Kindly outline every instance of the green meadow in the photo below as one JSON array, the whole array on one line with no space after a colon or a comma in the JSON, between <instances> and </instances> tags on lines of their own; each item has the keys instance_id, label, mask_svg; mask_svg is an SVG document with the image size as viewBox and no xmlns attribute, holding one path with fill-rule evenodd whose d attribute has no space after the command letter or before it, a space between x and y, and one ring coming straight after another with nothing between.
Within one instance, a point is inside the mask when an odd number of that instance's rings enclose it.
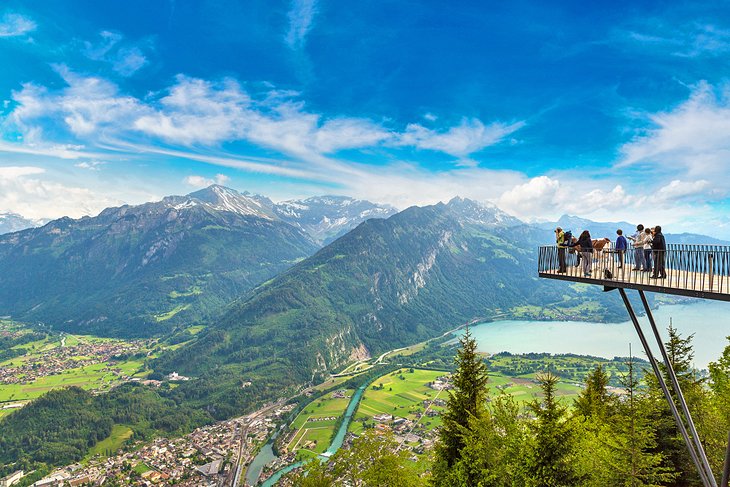
<instances>
[{"instance_id":1,"label":"green meadow","mask_svg":"<svg viewBox=\"0 0 730 487\"><path fill-rule=\"evenodd\" d=\"M355 390L349 389L345 391L345 398L333 398L331 393L316 399L311 402L304 408L290 425L290 430L296 432L287 445L288 451L297 451L300 457L314 456L316 454L324 453L329 446L330 439L334 431L338 419L344 412Z\"/></svg>"},{"instance_id":2,"label":"green meadow","mask_svg":"<svg viewBox=\"0 0 730 487\"><path fill-rule=\"evenodd\" d=\"M110 436L94 445L89 451L85 458L85 462L97 455L105 457L115 453L123 444L127 440L132 436L133 430L127 426L121 425L114 425Z\"/></svg>"},{"instance_id":3,"label":"green meadow","mask_svg":"<svg viewBox=\"0 0 730 487\"><path fill-rule=\"evenodd\" d=\"M448 396L446 391L437 391L427 385L439 377L447 374L446 372L416 369L401 369L376 379L363 395L354 418L348 430L358 435L363 431L365 422L372 424L374 415L389 414L393 416L417 421L416 414L426 411L422 401L440 398L445 400ZM423 417L418 423L428 430L433 429L441 424L440 416L434 417ZM442 407L432 406L433 410L441 411Z\"/></svg>"}]
</instances>

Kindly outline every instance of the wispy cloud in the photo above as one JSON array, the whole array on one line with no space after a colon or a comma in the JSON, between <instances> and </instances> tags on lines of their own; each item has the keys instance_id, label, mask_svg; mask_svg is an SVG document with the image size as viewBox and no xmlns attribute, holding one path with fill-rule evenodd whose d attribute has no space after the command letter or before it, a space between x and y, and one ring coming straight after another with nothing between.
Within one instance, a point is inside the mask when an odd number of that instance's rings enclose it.
<instances>
[{"instance_id":1,"label":"wispy cloud","mask_svg":"<svg viewBox=\"0 0 730 487\"><path fill-rule=\"evenodd\" d=\"M656 171L685 171L690 178L703 177L710 175L724 175L730 155L730 139L727 134L730 133L730 84L717 89L704 81L693 87L690 97L671 110L645 115L651 127L620 148L623 155L618 167L634 165L648 165Z\"/></svg>"},{"instance_id":2,"label":"wispy cloud","mask_svg":"<svg viewBox=\"0 0 730 487\"><path fill-rule=\"evenodd\" d=\"M148 59L143 51L141 46L150 43L146 42L135 44L124 41L124 36L118 32L104 31L99 32L100 41L96 42L85 41L83 52L88 58L96 61L100 61L110 64L113 70L122 76L127 77L131 76L149 63Z\"/></svg>"},{"instance_id":3,"label":"wispy cloud","mask_svg":"<svg viewBox=\"0 0 730 487\"><path fill-rule=\"evenodd\" d=\"M285 37L285 41L290 48L294 50L298 50L304 47L307 35L311 29L314 17L317 12L316 0L292 0L291 7L288 14L289 22L289 29Z\"/></svg>"},{"instance_id":4,"label":"wispy cloud","mask_svg":"<svg viewBox=\"0 0 730 487\"><path fill-rule=\"evenodd\" d=\"M37 25L30 17L15 13L5 13L0 21L0 38L7 37L19 37L23 36L37 29Z\"/></svg>"},{"instance_id":5,"label":"wispy cloud","mask_svg":"<svg viewBox=\"0 0 730 487\"><path fill-rule=\"evenodd\" d=\"M48 180L45 176L46 171L42 168L34 166L11 166L9 167L0 167L0 210L10 210L25 217L36 219L69 216L77 217L95 214L104 208L121 202L108 197L85 188L65 185L58 182Z\"/></svg>"},{"instance_id":6,"label":"wispy cloud","mask_svg":"<svg viewBox=\"0 0 730 487\"><path fill-rule=\"evenodd\" d=\"M619 43L627 42L634 47L650 50L658 50L673 56L685 58L696 58L704 56L720 56L730 52L730 29L723 28L713 24L703 23L695 23L669 24L655 19L651 19L627 31L618 31L616 39Z\"/></svg>"},{"instance_id":7,"label":"wispy cloud","mask_svg":"<svg viewBox=\"0 0 730 487\"><path fill-rule=\"evenodd\" d=\"M224 185L231 179L227 176L222 174L218 174L213 178L207 178L203 176L195 175L187 176L183 181L184 183L197 188L207 187L213 184Z\"/></svg>"},{"instance_id":8,"label":"wispy cloud","mask_svg":"<svg viewBox=\"0 0 730 487\"><path fill-rule=\"evenodd\" d=\"M84 161L74 164L75 167L92 171L99 171L103 165L108 164L104 161L94 160Z\"/></svg>"},{"instance_id":9,"label":"wispy cloud","mask_svg":"<svg viewBox=\"0 0 730 487\"><path fill-rule=\"evenodd\" d=\"M465 157L486 147L497 143L507 136L524 126L524 122L519 122L508 124L497 122L487 125L477 119L464 119L459 124L444 131L438 131L426 128L419 124L409 124L397 143L401 145L409 145L422 149L437 150L458 157Z\"/></svg>"}]
</instances>

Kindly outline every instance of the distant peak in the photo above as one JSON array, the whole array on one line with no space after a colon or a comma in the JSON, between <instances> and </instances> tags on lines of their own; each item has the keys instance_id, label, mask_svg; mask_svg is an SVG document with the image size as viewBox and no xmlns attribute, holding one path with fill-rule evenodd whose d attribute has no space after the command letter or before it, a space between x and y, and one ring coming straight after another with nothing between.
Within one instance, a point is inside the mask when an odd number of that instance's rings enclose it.
<instances>
[{"instance_id":1,"label":"distant peak","mask_svg":"<svg viewBox=\"0 0 730 487\"><path fill-rule=\"evenodd\" d=\"M241 193L236 190L218 184L214 184L207 187L189 194L185 198L189 199L181 205L188 206L193 205L197 202L217 210L228 211L244 215L251 215L269 219L274 219L273 210L273 203L268 198L258 195L253 195L247 192Z\"/></svg>"}]
</instances>

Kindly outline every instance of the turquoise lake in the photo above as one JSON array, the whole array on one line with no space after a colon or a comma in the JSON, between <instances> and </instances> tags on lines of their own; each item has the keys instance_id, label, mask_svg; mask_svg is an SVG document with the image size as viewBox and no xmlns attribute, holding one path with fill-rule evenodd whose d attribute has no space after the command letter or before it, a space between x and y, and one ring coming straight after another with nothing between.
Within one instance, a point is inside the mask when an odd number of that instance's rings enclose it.
<instances>
[{"instance_id":1,"label":"turquoise lake","mask_svg":"<svg viewBox=\"0 0 730 487\"><path fill-rule=\"evenodd\" d=\"M604 323L569 321L527 321L505 320L474 325L471 329L481 351L493 354L504 351L513 353L546 352L555 354L570 353L611 358L617 356L628 357L630 342L634 357L646 358L635 330L627 315L627 321L619 323ZM666 305L652 311L664 341L667 337L666 329L671 319L674 327L684 336L694 333L695 367L702 369L710 362L718 359L728 342L726 338L730 333L730 303L715 301L698 301L685 304ZM659 356L647 318L643 316L639 320L655 354Z\"/></svg>"}]
</instances>

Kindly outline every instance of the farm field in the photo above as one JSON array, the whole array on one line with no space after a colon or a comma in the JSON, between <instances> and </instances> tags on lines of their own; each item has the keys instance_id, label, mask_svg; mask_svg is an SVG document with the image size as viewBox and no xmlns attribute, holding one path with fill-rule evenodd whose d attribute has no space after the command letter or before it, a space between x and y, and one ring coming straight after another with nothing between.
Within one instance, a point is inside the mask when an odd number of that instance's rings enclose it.
<instances>
[{"instance_id":1,"label":"farm field","mask_svg":"<svg viewBox=\"0 0 730 487\"><path fill-rule=\"evenodd\" d=\"M287 440L286 447L288 451L297 451L300 457L314 456L325 452L329 446L330 440L337 424L337 420L342 416L354 392L351 388L328 394L312 401L305 407L290 425L290 430L295 433ZM344 397L333 397L335 395Z\"/></svg>"},{"instance_id":2,"label":"farm field","mask_svg":"<svg viewBox=\"0 0 730 487\"><path fill-rule=\"evenodd\" d=\"M133 433L132 429L127 426L121 425L114 425L111 433L109 437L97 443L94 447L90 449L84 460L88 460L97 455L100 455L105 457L109 454L114 454L121 446L125 441L131 437Z\"/></svg>"},{"instance_id":3,"label":"farm field","mask_svg":"<svg viewBox=\"0 0 730 487\"><path fill-rule=\"evenodd\" d=\"M441 424L440 416L417 418L425 413L424 401L439 399L444 401L448 400L448 392L435 390L428 385L448 373L444 372L416 369L403 369L377 378L363 396L354 419L348 431L359 435L366 425L370 426L374 424L374 416L385 414L395 417L415 421L428 432ZM513 396L517 402L525 406L530 402L542 396L539 385L536 380L536 372L513 377L498 373L489 373L488 387L490 399L502 394L508 394ZM557 386L557 396L568 406L583 388L572 381L561 380ZM430 410L442 412L443 406L431 405Z\"/></svg>"},{"instance_id":4,"label":"farm field","mask_svg":"<svg viewBox=\"0 0 730 487\"><path fill-rule=\"evenodd\" d=\"M351 433L360 434L366 425L373 422L373 416L385 414L414 421L418 421L417 415L425 412L424 400L444 399L448 397L446 392L432 389L428 384L447 374L447 372L417 369L401 369L375 380L365 392L349 429ZM418 423L427 430L431 430L441 424L440 416L422 418ZM430 408L435 411L441 411L443 407L434 405Z\"/></svg>"},{"instance_id":5,"label":"farm field","mask_svg":"<svg viewBox=\"0 0 730 487\"><path fill-rule=\"evenodd\" d=\"M120 381L121 377L145 377L148 373L145 369L146 356L151 353L150 349L155 343L151 341L128 341L84 335L56 334L45 332L33 332L16 323L4 321L0 325L0 332L16 340L24 334L33 333L40 339L14 345L6 340L5 352L19 352L24 354L0 361L0 403L13 402L23 402L34 399L53 389L72 386L76 386L89 390L107 390ZM0 419L12 411L0 409ZM119 360L114 360L114 356L119 356Z\"/></svg>"}]
</instances>

